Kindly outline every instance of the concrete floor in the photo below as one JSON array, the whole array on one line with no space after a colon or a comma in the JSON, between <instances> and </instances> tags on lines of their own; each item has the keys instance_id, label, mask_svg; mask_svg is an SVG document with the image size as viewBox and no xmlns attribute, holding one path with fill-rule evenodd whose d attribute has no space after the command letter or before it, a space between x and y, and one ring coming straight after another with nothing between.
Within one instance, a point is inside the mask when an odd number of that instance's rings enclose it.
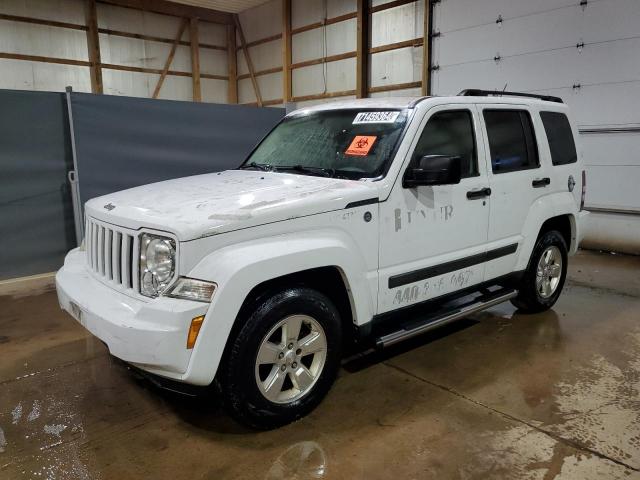
<instances>
[{"instance_id":1,"label":"concrete floor","mask_svg":"<svg viewBox=\"0 0 640 480\"><path fill-rule=\"evenodd\" d=\"M355 359L347 363L329 396L311 416L280 430L258 433L239 428L216 407L215 399L192 400L167 394L136 378L59 308L53 291L23 298L0 297L0 478L97 479L267 479L500 478L581 479L640 478L640 258L583 252L572 260L569 283L553 311L531 316L517 314L506 304L381 355Z\"/></svg>"}]
</instances>

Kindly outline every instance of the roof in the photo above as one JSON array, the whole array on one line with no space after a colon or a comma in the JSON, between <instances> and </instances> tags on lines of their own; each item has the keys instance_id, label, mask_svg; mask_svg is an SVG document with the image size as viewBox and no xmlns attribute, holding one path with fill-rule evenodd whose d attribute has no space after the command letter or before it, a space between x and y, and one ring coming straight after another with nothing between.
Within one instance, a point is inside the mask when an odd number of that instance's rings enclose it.
<instances>
[{"instance_id":1,"label":"roof","mask_svg":"<svg viewBox=\"0 0 640 480\"><path fill-rule=\"evenodd\" d=\"M494 104L513 104L517 105L530 104L538 104L542 103L548 107L566 108L566 104L536 98L507 95L501 96L464 96L456 95L452 96L402 97L385 97L343 100L319 104L313 106L301 108L294 111L289 114L309 113L319 111L325 111L343 109L399 109L412 108L419 102L423 100L434 100L438 103L477 104L487 103Z\"/></svg>"},{"instance_id":2,"label":"roof","mask_svg":"<svg viewBox=\"0 0 640 480\"><path fill-rule=\"evenodd\" d=\"M394 109L400 109L409 108L415 102L423 98L429 97L379 97L375 98L353 99L324 103L298 109L291 113L309 112L342 109L364 109L371 108Z\"/></svg>"}]
</instances>

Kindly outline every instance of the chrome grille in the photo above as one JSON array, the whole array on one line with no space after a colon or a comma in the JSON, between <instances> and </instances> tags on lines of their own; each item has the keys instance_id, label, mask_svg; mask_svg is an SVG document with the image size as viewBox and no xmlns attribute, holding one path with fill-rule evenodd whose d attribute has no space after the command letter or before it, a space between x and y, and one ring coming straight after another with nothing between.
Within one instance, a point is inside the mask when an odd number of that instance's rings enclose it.
<instances>
[{"instance_id":1,"label":"chrome grille","mask_svg":"<svg viewBox=\"0 0 640 480\"><path fill-rule=\"evenodd\" d=\"M87 265L93 274L109 284L121 289L130 289L138 291L138 259L136 253L138 249L137 236L131 231L126 229L88 218L85 233L85 238Z\"/></svg>"}]
</instances>

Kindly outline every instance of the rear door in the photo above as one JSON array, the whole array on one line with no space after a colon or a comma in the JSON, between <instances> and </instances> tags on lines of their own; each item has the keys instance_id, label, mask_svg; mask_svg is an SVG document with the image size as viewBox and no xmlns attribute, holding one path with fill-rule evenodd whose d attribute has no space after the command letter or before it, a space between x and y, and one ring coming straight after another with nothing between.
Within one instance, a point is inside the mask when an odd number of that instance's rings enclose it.
<instances>
[{"instance_id":1,"label":"rear door","mask_svg":"<svg viewBox=\"0 0 640 480\"><path fill-rule=\"evenodd\" d=\"M532 205L540 198L548 193L550 182L548 167L542 165L540 159L540 150L534 126L539 120L535 112L531 112L527 106L512 104L479 104L480 119L484 126L485 146L488 156L488 177L491 190L487 252L487 259L485 276L487 280L511 273L515 267L518 252L523 240L523 233Z\"/></svg>"}]
</instances>

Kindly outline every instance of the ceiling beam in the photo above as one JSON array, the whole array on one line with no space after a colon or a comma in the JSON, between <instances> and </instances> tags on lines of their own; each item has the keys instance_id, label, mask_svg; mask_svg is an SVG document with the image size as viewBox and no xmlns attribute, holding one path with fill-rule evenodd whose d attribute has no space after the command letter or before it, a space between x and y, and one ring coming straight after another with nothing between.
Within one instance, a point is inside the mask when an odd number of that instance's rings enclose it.
<instances>
[{"instance_id":1,"label":"ceiling beam","mask_svg":"<svg viewBox=\"0 0 640 480\"><path fill-rule=\"evenodd\" d=\"M215 10L176 3L165 0L97 0L101 3L109 4L118 6L179 17L198 18L203 21L229 25L233 24L233 18L232 14Z\"/></svg>"}]
</instances>

